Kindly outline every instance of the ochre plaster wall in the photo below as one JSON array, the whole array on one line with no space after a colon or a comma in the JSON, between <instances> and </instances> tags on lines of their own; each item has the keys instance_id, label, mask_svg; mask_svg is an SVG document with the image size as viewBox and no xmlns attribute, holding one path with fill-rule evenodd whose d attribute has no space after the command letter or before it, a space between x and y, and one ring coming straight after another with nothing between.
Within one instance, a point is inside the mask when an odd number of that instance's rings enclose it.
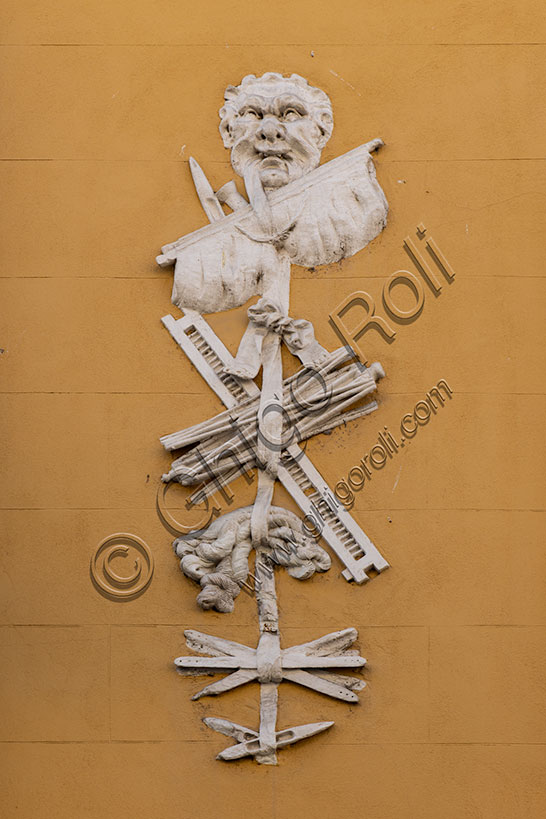
<instances>
[{"instance_id":1,"label":"ochre plaster wall","mask_svg":"<svg viewBox=\"0 0 546 819\"><path fill-rule=\"evenodd\" d=\"M534 819L544 815L544 766L546 762L544 542L543 367L545 133L544 8L538 0L465 3L442 0L377 2L220 2L57 0L4 0L2 14L2 271L2 548L3 574L1 646L4 807L6 817L210 819L217 817L392 819ZM410 264L401 243L423 221L457 274L435 299L428 289L423 314L411 324L399 325L391 346L372 330L361 340L370 358L385 365L377 414L309 443L308 452L332 486L372 447L384 424L392 430L440 378L452 387L453 398L357 496L353 513L393 566L363 588L346 584L336 560L330 573L302 584L278 574L283 641L289 645L350 624L358 627L369 685L356 708L286 684L280 695L280 726L333 718L333 730L282 752L278 768L213 760L228 741L203 726L200 717L217 714L255 727L259 693L251 686L209 701L190 702L201 681L177 677L171 660L183 652L183 629L189 626L250 643L257 637L253 600L242 594L232 615L201 612L195 605L196 588L180 574L155 506L158 478L170 462L157 438L220 411L220 404L158 321L170 309L171 273L154 265L159 246L205 223L188 171L188 156L195 155L217 188L233 175L216 129L225 85L267 70L301 73L330 94L336 128L322 159L330 159L377 135L387 142L377 157L378 177L391 206L388 228L366 251L325 271L294 270L291 314L312 319L323 345L339 346L327 316L348 293L365 289L380 303L385 277ZM102 538L117 531L134 532L150 545L157 565L149 590L133 602L111 602L97 593L89 578L89 559ZM211 319L233 350L244 326L244 311ZM248 502L248 492L239 487L236 501Z\"/></svg>"}]
</instances>

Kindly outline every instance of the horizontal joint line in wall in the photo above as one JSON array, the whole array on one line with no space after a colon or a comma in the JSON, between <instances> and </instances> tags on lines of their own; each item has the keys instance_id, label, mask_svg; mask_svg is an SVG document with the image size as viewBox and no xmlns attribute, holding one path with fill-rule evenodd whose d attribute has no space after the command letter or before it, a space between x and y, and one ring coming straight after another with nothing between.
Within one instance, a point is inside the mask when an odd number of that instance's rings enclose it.
<instances>
[{"instance_id":1,"label":"horizontal joint line in wall","mask_svg":"<svg viewBox=\"0 0 546 819\"><path fill-rule=\"evenodd\" d=\"M544 42L509 41L503 42L395 42L388 40L372 42L368 41L360 42L336 42L318 43L314 41L302 42L294 42L264 43L260 41L253 41L245 43L235 43L223 41L198 43L194 42L180 42L176 43L152 42L81 43L75 42L44 43L40 42L16 43L0 43L0 47L13 48L33 47L56 48L60 47L105 48L114 48L118 47L131 48L210 48L226 47L233 48L268 48L276 47L280 48L301 47L324 48L359 48L414 47L426 48L447 47L487 47L510 46L514 47L529 46L545 46Z\"/></svg>"},{"instance_id":2,"label":"horizontal joint line in wall","mask_svg":"<svg viewBox=\"0 0 546 819\"><path fill-rule=\"evenodd\" d=\"M136 163L189 164L188 160L181 159L137 158L128 158L118 157L112 158L102 157L0 157L0 162L97 162L120 163ZM449 158L418 158L378 159L378 165L383 165L397 163L428 163L483 162L545 161L546 157L475 157ZM224 160L208 159L207 163L211 165L221 165L227 167L230 163Z\"/></svg>"},{"instance_id":3,"label":"horizontal joint line in wall","mask_svg":"<svg viewBox=\"0 0 546 819\"><path fill-rule=\"evenodd\" d=\"M390 506L386 508L375 508L369 507L363 508L353 507L353 511L368 514L378 512L459 512L526 512L540 513L545 512L546 508L515 508L473 507L394 507ZM69 512L120 511L132 512L136 511L143 512L155 512L155 506L144 509L139 507L38 507L0 507L0 512L5 511L65 511Z\"/></svg>"}]
</instances>

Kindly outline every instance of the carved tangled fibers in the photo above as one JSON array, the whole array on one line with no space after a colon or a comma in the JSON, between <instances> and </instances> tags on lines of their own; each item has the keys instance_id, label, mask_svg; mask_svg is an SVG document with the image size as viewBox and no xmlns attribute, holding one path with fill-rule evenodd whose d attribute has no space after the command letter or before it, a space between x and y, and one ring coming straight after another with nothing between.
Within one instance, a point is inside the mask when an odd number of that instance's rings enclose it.
<instances>
[{"instance_id":1,"label":"carved tangled fibers","mask_svg":"<svg viewBox=\"0 0 546 819\"><path fill-rule=\"evenodd\" d=\"M197 598L198 605L204 609L215 609L221 612L231 612L234 607L234 602L249 574L248 558L252 549L250 527L252 507L248 506L222 516L202 532L183 536L174 541L173 546L183 572L201 585L202 589ZM268 516L268 542L267 553L272 562L285 567L290 575L301 580L311 577L315 571L326 572L331 566L330 557L314 540L303 533L300 519L293 513L283 508L271 506Z\"/></svg>"}]
</instances>

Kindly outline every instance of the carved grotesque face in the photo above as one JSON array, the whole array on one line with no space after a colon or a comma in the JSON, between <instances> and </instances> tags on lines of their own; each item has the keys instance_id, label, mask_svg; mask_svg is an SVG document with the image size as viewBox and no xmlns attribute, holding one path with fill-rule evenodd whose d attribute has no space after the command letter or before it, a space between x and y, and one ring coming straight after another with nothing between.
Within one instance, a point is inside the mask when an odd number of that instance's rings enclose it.
<instances>
[{"instance_id":1,"label":"carved grotesque face","mask_svg":"<svg viewBox=\"0 0 546 819\"><path fill-rule=\"evenodd\" d=\"M256 169L264 189L276 189L303 175L318 166L322 149L330 135L332 128L332 120L327 97L317 89L300 87L290 79L275 75L265 75L261 79L237 89L225 108L220 128L226 147L231 147L231 160L234 170L246 179L252 169ZM312 96L312 92L320 96L318 103Z\"/></svg>"}]
</instances>

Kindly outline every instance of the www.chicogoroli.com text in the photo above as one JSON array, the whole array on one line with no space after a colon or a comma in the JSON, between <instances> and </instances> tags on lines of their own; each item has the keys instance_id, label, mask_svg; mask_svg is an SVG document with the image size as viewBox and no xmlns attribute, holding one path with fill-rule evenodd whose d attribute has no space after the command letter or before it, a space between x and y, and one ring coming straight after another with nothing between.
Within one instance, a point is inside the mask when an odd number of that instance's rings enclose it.
<instances>
[{"instance_id":1,"label":"www.chicogoroli.com text","mask_svg":"<svg viewBox=\"0 0 546 819\"><path fill-rule=\"evenodd\" d=\"M355 493L363 489L368 482L372 480L374 471L382 470L389 460L394 458L416 435L420 428L426 426L434 415L444 406L446 399L451 399L453 393L446 381L442 379L431 389L425 394L425 398L417 402L412 411L405 414L402 418L399 425L400 431L396 438L386 426L378 435L377 443L364 454L358 463L349 470L346 477L340 479L334 489L335 496L347 509L351 509L355 500Z\"/></svg>"}]
</instances>

